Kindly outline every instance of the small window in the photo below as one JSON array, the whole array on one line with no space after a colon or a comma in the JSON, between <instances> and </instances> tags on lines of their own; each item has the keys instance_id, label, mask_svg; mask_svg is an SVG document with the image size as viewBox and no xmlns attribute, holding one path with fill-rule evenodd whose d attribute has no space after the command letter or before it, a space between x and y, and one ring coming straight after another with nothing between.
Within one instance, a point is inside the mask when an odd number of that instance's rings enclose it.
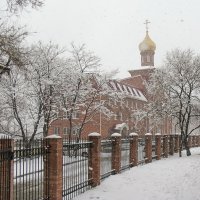
<instances>
[{"instance_id":1,"label":"small window","mask_svg":"<svg viewBox=\"0 0 200 200\"><path fill-rule=\"evenodd\" d=\"M54 133L55 135L59 135L60 131L60 128L58 127L54 127Z\"/></svg>"},{"instance_id":2,"label":"small window","mask_svg":"<svg viewBox=\"0 0 200 200\"><path fill-rule=\"evenodd\" d=\"M69 129L66 127L64 127L63 130L63 135L68 135L69 133Z\"/></svg>"}]
</instances>

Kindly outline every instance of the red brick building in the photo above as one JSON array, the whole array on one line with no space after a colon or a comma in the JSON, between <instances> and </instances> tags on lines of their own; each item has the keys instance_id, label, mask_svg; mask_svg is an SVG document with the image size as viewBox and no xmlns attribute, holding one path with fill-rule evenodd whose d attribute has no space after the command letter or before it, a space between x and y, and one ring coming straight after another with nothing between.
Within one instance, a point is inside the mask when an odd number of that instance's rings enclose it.
<instances>
[{"instance_id":1,"label":"red brick building","mask_svg":"<svg viewBox=\"0 0 200 200\"><path fill-rule=\"evenodd\" d=\"M104 114L99 110L93 117L85 126L81 134L85 136L92 132L96 132L101 133L102 137L106 137L110 135L114 132L119 132L124 136L131 132L136 132L142 135L148 132L156 133L155 132L167 133L171 133L171 122L167 119L161 123L159 128L150 128L148 116L143 116L141 119L136 117L135 115L138 111L143 109L149 98L148 92L146 86L146 82L148 82L151 74L155 70L154 63L154 57L156 46L154 42L150 38L147 29L146 35L143 41L139 44L139 48L141 57L141 67L137 69L128 71L131 76L121 80L110 80L108 83L109 87L114 91L112 92L118 92L125 96L124 100L121 102L110 100L109 97L104 97L106 106L113 114L110 118ZM49 134L58 134L62 136L67 136L68 134L69 121L66 116L61 119L54 120L51 124L49 131ZM77 134L82 115L82 111L74 115L73 124L73 135Z\"/></svg>"}]
</instances>

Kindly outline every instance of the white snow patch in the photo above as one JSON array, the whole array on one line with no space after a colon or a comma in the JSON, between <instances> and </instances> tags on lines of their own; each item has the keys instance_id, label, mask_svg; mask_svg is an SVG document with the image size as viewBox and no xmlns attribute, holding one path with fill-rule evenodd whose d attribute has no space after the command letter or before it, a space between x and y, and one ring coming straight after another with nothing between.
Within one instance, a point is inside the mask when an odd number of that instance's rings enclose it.
<instances>
[{"instance_id":1,"label":"white snow patch","mask_svg":"<svg viewBox=\"0 0 200 200\"><path fill-rule=\"evenodd\" d=\"M138 134L136 133L130 133L129 136L138 136Z\"/></svg>"},{"instance_id":2,"label":"white snow patch","mask_svg":"<svg viewBox=\"0 0 200 200\"><path fill-rule=\"evenodd\" d=\"M101 134L96 132L92 132L94 133L91 133L87 136L99 136L97 137L101 136Z\"/></svg>"},{"instance_id":3,"label":"white snow patch","mask_svg":"<svg viewBox=\"0 0 200 200\"><path fill-rule=\"evenodd\" d=\"M161 134L162 133L157 133L154 135L156 135L160 136Z\"/></svg>"},{"instance_id":4,"label":"white snow patch","mask_svg":"<svg viewBox=\"0 0 200 200\"><path fill-rule=\"evenodd\" d=\"M149 133L144 134L147 136L151 136L153 134Z\"/></svg>"},{"instance_id":5,"label":"white snow patch","mask_svg":"<svg viewBox=\"0 0 200 200\"><path fill-rule=\"evenodd\" d=\"M54 138L57 139L62 137L54 134L46 137L47 138Z\"/></svg>"},{"instance_id":6,"label":"white snow patch","mask_svg":"<svg viewBox=\"0 0 200 200\"><path fill-rule=\"evenodd\" d=\"M179 158L177 154L168 158L163 159L159 161L155 161L149 164L131 168L131 169L123 173L111 176L101 182L101 185L86 192L75 198L74 200L87 200L91 199L106 200L123 200L121 199L129 200L133 199L140 200L200 200L199 196L200 194L199 190L200 180L198 174L200 174L200 148L193 148L192 151L192 156L187 157L184 152L183 158Z\"/></svg>"},{"instance_id":7,"label":"white snow patch","mask_svg":"<svg viewBox=\"0 0 200 200\"><path fill-rule=\"evenodd\" d=\"M113 137L121 137L121 134L119 133L114 133L110 136Z\"/></svg>"}]
</instances>

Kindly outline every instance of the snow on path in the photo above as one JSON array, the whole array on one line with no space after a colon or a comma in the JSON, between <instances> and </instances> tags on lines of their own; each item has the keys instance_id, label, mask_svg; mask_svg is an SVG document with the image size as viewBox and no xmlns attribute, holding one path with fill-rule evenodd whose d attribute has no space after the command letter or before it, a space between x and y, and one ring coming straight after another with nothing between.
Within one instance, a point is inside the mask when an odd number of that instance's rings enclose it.
<instances>
[{"instance_id":1,"label":"snow on path","mask_svg":"<svg viewBox=\"0 0 200 200\"><path fill-rule=\"evenodd\" d=\"M101 185L95 188L88 191L73 200L131 200L194 200L200 200L200 148L192 149L192 156L188 157L184 156L180 158L176 155L172 157L141 166L135 167L128 171L122 173L118 175L111 176L102 182Z\"/></svg>"}]
</instances>

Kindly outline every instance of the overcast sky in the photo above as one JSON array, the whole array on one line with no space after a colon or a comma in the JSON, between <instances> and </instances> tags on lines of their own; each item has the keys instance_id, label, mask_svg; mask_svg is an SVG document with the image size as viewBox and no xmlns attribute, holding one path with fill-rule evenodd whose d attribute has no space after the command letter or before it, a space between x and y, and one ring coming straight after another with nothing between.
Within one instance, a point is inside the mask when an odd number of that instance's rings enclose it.
<instances>
[{"instance_id":1,"label":"overcast sky","mask_svg":"<svg viewBox=\"0 0 200 200\"><path fill-rule=\"evenodd\" d=\"M23 14L21 19L22 23L28 24L28 29L33 32L38 32L31 37L31 40L41 40L47 42L51 40L61 45L69 47L70 43L73 42L78 45L85 43L88 49L92 51L101 58L103 70L108 70L118 68L120 72L117 77L125 77L129 75L127 71L136 67L140 66L140 53L138 49L138 45L145 38L145 27L144 22L147 18L151 22L149 26L149 34L152 40L156 43L157 47L155 57L155 65L160 66L164 58L166 52L177 47L182 49L189 48L193 49L196 53L200 53L200 27L199 23L200 15L200 0L46 0L44 6L37 11L32 10L28 13Z\"/></svg>"}]
</instances>

